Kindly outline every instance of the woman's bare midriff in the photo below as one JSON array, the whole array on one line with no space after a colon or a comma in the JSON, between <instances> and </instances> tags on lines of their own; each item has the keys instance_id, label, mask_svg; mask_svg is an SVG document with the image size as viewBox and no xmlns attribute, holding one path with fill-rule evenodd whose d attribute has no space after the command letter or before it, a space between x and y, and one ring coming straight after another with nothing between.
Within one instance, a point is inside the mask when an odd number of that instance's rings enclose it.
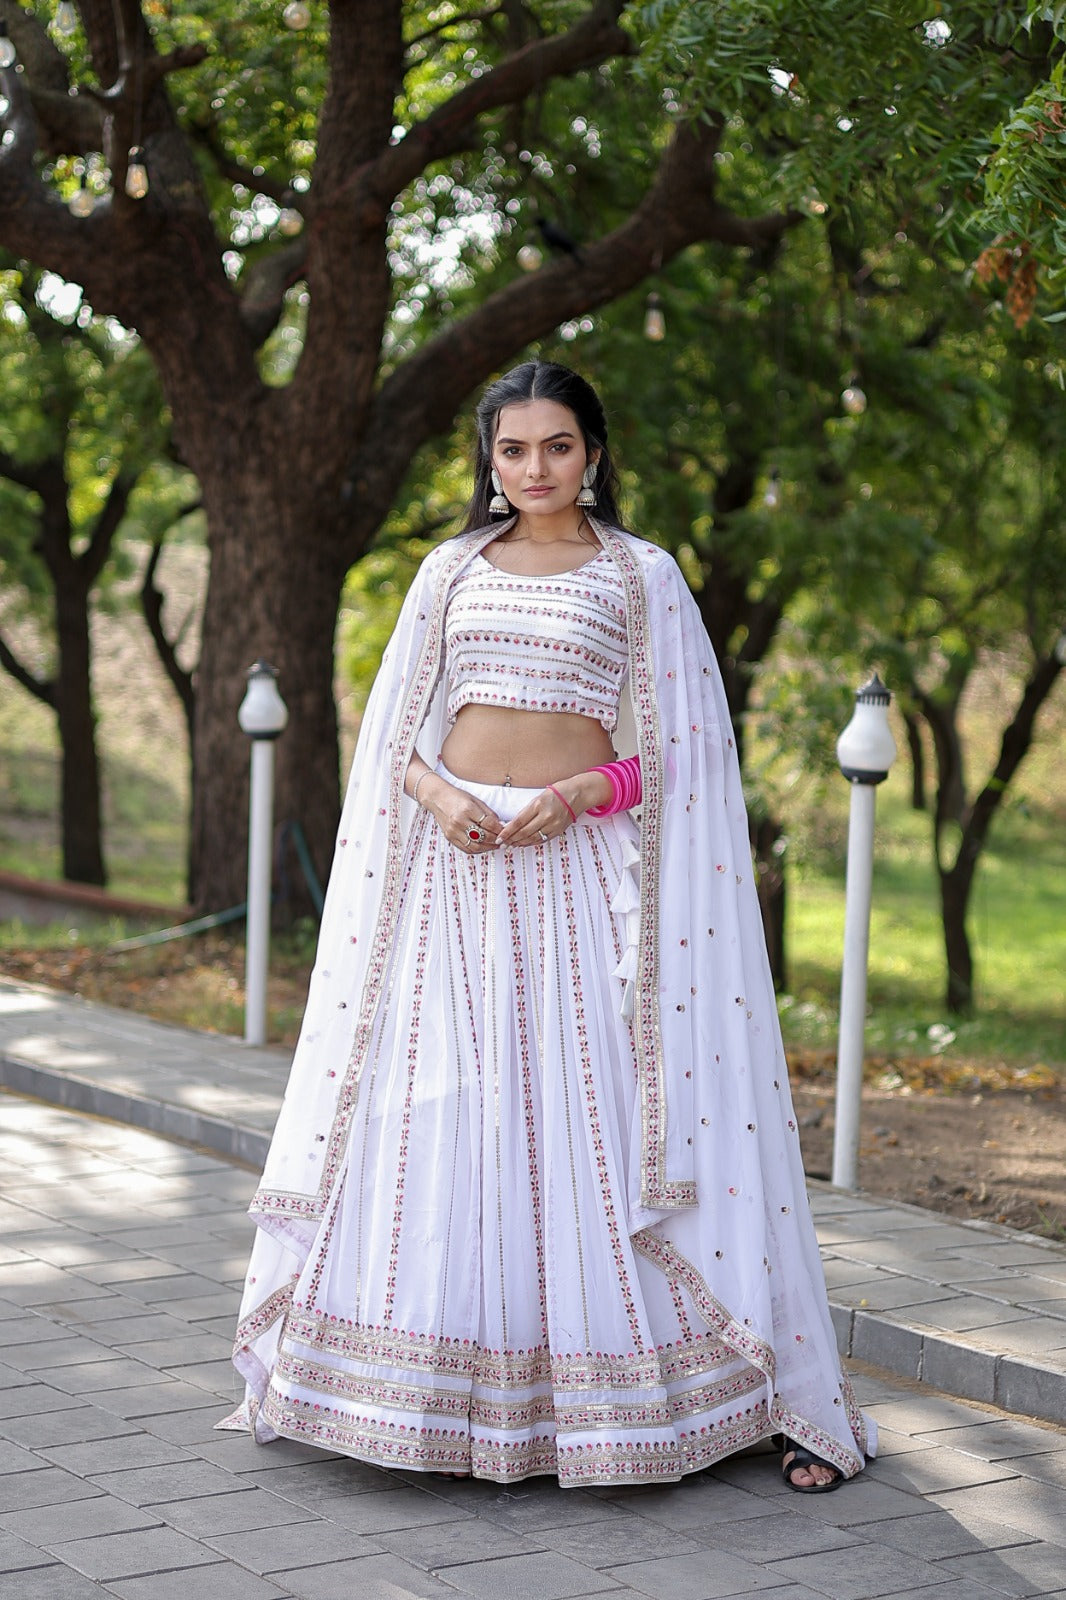
<instances>
[{"instance_id":1,"label":"woman's bare midriff","mask_svg":"<svg viewBox=\"0 0 1066 1600\"><path fill-rule=\"evenodd\" d=\"M578 714L522 711L468 704L461 709L440 751L445 767L457 778L493 785L509 782L516 787L542 787L615 760L611 737L597 720Z\"/></svg>"}]
</instances>

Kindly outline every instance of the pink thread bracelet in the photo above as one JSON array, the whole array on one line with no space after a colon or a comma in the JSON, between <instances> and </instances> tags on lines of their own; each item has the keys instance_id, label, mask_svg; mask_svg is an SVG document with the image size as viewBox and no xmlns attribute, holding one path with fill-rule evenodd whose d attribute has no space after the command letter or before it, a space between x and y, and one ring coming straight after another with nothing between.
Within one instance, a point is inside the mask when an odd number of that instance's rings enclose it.
<instances>
[{"instance_id":1,"label":"pink thread bracelet","mask_svg":"<svg viewBox=\"0 0 1066 1600\"><path fill-rule=\"evenodd\" d=\"M577 822L577 814L566 800L559 790L552 784L545 786L560 799L569 814L572 821Z\"/></svg>"}]
</instances>

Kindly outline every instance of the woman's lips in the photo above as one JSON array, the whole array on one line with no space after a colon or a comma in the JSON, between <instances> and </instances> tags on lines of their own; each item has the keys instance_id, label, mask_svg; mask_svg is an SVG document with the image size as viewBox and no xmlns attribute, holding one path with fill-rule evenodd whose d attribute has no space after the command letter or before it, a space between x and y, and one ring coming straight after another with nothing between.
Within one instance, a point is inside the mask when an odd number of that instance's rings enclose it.
<instances>
[{"instance_id":1,"label":"woman's lips","mask_svg":"<svg viewBox=\"0 0 1066 1600\"><path fill-rule=\"evenodd\" d=\"M550 486L537 486L528 488L524 492L527 496L540 497L552 493L554 489Z\"/></svg>"}]
</instances>

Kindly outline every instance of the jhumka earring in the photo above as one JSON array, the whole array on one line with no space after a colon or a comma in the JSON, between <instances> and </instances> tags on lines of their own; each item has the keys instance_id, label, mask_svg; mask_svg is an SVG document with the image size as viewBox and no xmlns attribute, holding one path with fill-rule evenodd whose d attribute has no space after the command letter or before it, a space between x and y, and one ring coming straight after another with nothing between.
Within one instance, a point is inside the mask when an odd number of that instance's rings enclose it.
<instances>
[{"instance_id":1,"label":"jhumka earring","mask_svg":"<svg viewBox=\"0 0 1066 1600\"><path fill-rule=\"evenodd\" d=\"M593 487L596 476L596 464L590 463L585 469L582 479L582 488L576 498L576 505L583 510L593 509L596 503L596 495Z\"/></svg>"},{"instance_id":2,"label":"jhumka earring","mask_svg":"<svg viewBox=\"0 0 1066 1600\"><path fill-rule=\"evenodd\" d=\"M495 493L490 500L488 508L490 515L498 517L509 516L512 512L512 507L504 494L502 481L496 469L491 468L491 480Z\"/></svg>"}]
</instances>

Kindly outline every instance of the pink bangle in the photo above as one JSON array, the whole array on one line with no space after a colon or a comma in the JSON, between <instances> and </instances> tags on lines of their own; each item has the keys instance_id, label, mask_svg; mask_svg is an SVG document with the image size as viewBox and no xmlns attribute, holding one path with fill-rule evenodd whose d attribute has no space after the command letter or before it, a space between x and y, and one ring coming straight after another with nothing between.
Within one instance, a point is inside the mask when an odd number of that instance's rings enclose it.
<instances>
[{"instance_id":1,"label":"pink bangle","mask_svg":"<svg viewBox=\"0 0 1066 1600\"><path fill-rule=\"evenodd\" d=\"M573 822L577 822L577 814L566 800L559 790L552 784L549 784L545 787L557 796L563 804L568 812Z\"/></svg>"},{"instance_id":2,"label":"pink bangle","mask_svg":"<svg viewBox=\"0 0 1066 1600\"><path fill-rule=\"evenodd\" d=\"M597 767L590 770L603 773L611 784L612 796L610 802L598 807L588 808L586 814L591 817L609 816L638 804L642 797L642 782L639 756L634 756L624 760Z\"/></svg>"}]
</instances>

